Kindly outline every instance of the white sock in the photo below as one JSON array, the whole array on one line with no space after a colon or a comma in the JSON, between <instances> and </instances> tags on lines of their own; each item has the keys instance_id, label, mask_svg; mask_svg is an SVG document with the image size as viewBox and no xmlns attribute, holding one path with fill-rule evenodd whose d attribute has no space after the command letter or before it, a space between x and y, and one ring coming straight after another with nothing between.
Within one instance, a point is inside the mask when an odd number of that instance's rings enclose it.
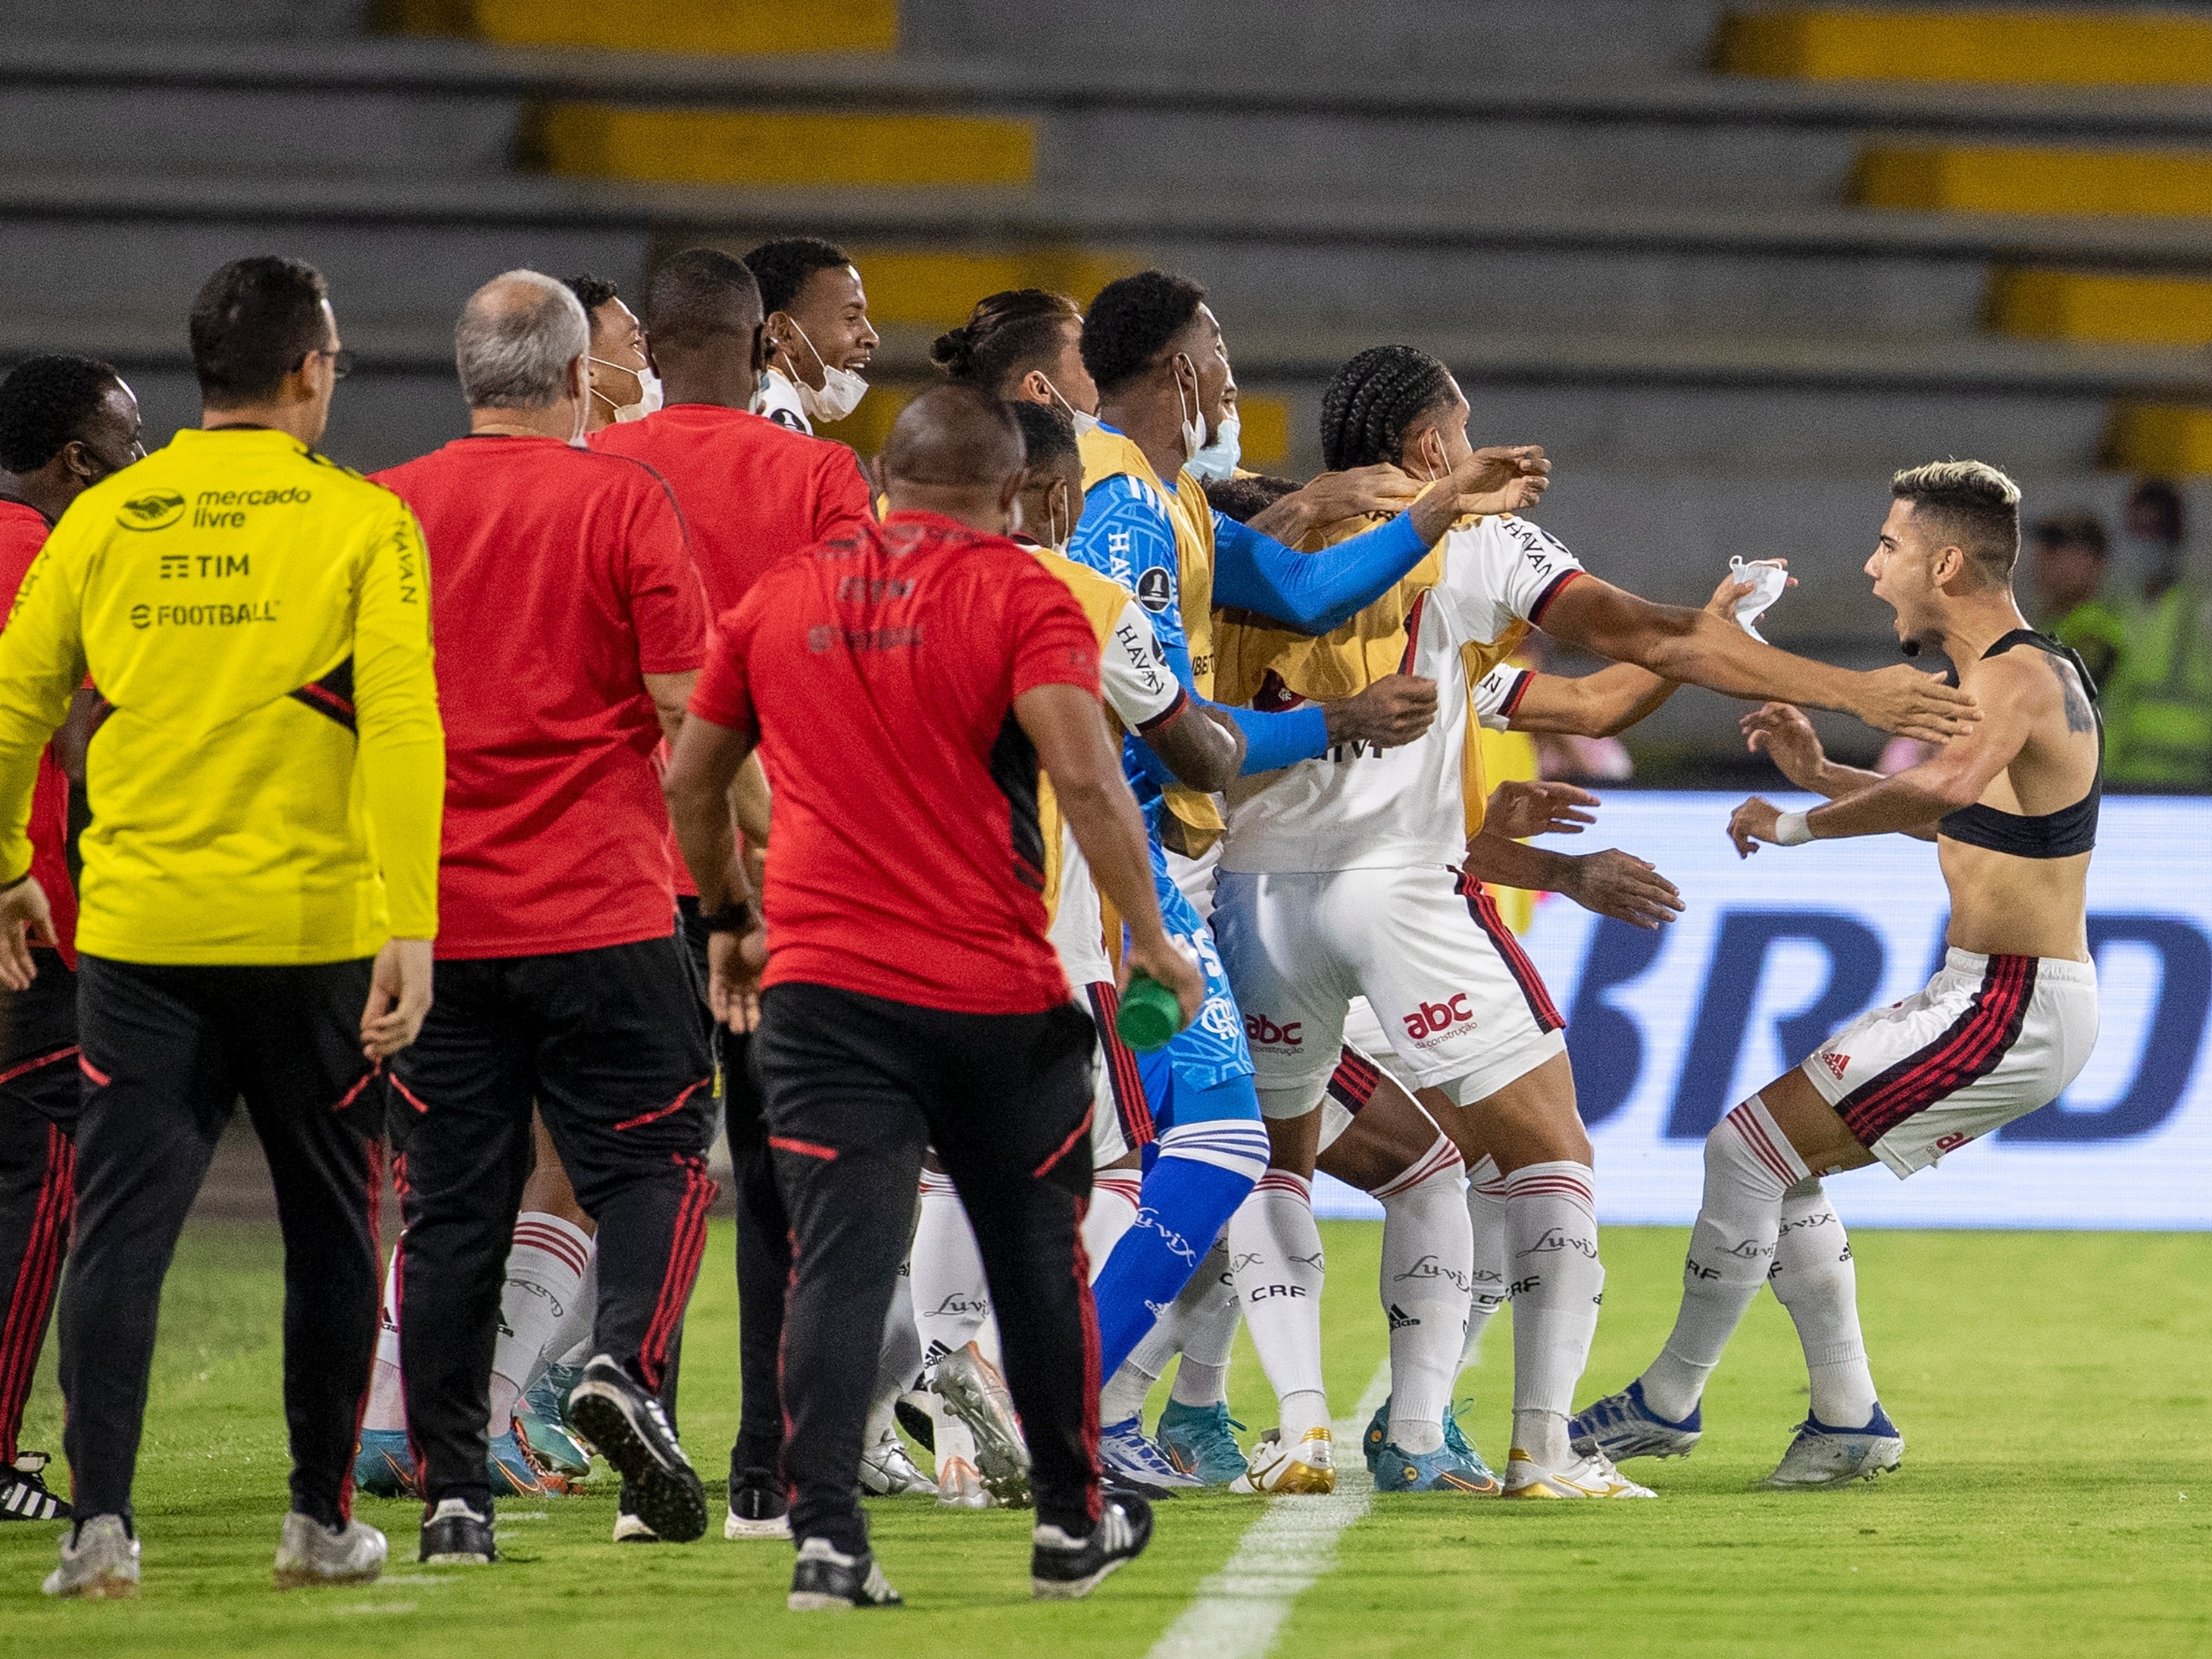
<instances>
[{"instance_id":1,"label":"white sock","mask_svg":"<svg viewBox=\"0 0 2212 1659\"><path fill-rule=\"evenodd\" d=\"M1668 1420L1681 1421L1696 1408L1705 1384L1738 1323L1770 1273L1785 1192L1809 1176L1809 1171L1756 1094L1729 1113L1706 1138L1705 1194L1686 1261L1683 1299L1675 1325L1662 1352L1641 1378L1644 1399L1651 1410Z\"/></svg>"},{"instance_id":2,"label":"white sock","mask_svg":"<svg viewBox=\"0 0 2212 1659\"><path fill-rule=\"evenodd\" d=\"M1081 1228L1082 1242L1093 1278L1103 1269L1115 1243L1133 1222L1139 1209L1143 1174L1138 1169L1115 1169L1095 1174L1090 1205Z\"/></svg>"},{"instance_id":3,"label":"white sock","mask_svg":"<svg viewBox=\"0 0 2212 1659\"><path fill-rule=\"evenodd\" d=\"M1570 1460L1565 1424L1595 1330L1605 1274L1599 1260L1592 1170L1583 1164L1561 1160L1525 1165L1506 1176L1508 1243L1513 1278L1515 1383L1513 1447L1546 1468L1559 1468Z\"/></svg>"},{"instance_id":4,"label":"white sock","mask_svg":"<svg viewBox=\"0 0 2212 1659\"><path fill-rule=\"evenodd\" d=\"M1808 1364L1811 1387L1811 1416L1830 1427L1856 1428L1870 1422L1877 1401L1856 1310L1855 1263L1846 1232L1817 1177L1792 1186L1783 1200L1771 1285L1796 1325Z\"/></svg>"},{"instance_id":5,"label":"white sock","mask_svg":"<svg viewBox=\"0 0 2212 1659\"><path fill-rule=\"evenodd\" d=\"M1228 1231L1232 1273L1238 1297L1268 1380L1278 1397L1281 1438L1293 1445L1310 1430L1330 1424L1321 1362L1320 1311L1325 1264L1307 1182L1289 1171L1269 1168L1232 1216Z\"/></svg>"},{"instance_id":6,"label":"white sock","mask_svg":"<svg viewBox=\"0 0 2212 1659\"><path fill-rule=\"evenodd\" d=\"M1443 1445L1443 1415L1449 1406L1465 1341L1472 1258L1471 1231L1463 1194L1463 1162L1453 1144L1439 1133L1431 1146L1401 1174L1373 1191L1385 1208L1380 1289L1388 1321L1392 1392L1389 1431L1392 1442L1411 1455L1435 1452Z\"/></svg>"},{"instance_id":7,"label":"white sock","mask_svg":"<svg viewBox=\"0 0 2212 1659\"><path fill-rule=\"evenodd\" d=\"M918 1384L922 1366L922 1351L914 1312L909 1260L900 1270L881 1337L875 1389L866 1426L864 1446L872 1446L895 1431L894 1411L898 1397Z\"/></svg>"},{"instance_id":8,"label":"white sock","mask_svg":"<svg viewBox=\"0 0 2212 1659\"><path fill-rule=\"evenodd\" d=\"M1184 1355L1171 1395L1182 1403L1205 1405L1212 1400L1187 1397L1185 1377L1195 1389L1209 1368L1225 1371L1228 1345L1235 1332L1237 1297L1230 1278L1225 1234L1212 1245L1174 1302L1164 1310L1101 1394L1101 1419L1114 1424L1140 1413L1146 1400L1177 1354ZM1218 1309L1224 1302L1229 1309L1226 1339L1218 1336ZM1194 1369L1189 1353L1195 1347L1200 1359Z\"/></svg>"},{"instance_id":9,"label":"white sock","mask_svg":"<svg viewBox=\"0 0 2212 1659\"><path fill-rule=\"evenodd\" d=\"M927 1170L921 1176L920 1216L909 1257L912 1306L925 1368L975 1338L990 1312L987 1281L970 1224L949 1176Z\"/></svg>"},{"instance_id":10,"label":"white sock","mask_svg":"<svg viewBox=\"0 0 2212 1659\"><path fill-rule=\"evenodd\" d=\"M957 1457L974 1466L977 1455L973 1436L964 1422L947 1408L933 1391L926 1392L927 1408L933 1425L933 1475L941 1482L949 1460Z\"/></svg>"},{"instance_id":11,"label":"white sock","mask_svg":"<svg viewBox=\"0 0 2212 1659\"><path fill-rule=\"evenodd\" d=\"M507 1431L518 1402L531 1381L563 1314L577 1299L592 1254L591 1237L561 1218L544 1212L524 1212L518 1216L509 1255L489 1384L489 1431L495 1437Z\"/></svg>"},{"instance_id":12,"label":"white sock","mask_svg":"<svg viewBox=\"0 0 2212 1659\"><path fill-rule=\"evenodd\" d=\"M1466 1205L1471 1228L1472 1292L1461 1364L1462 1369L1478 1362L1482 1336L1489 1322L1508 1299L1508 1267L1506 1186L1493 1158L1486 1155L1467 1174Z\"/></svg>"},{"instance_id":13,"label":"white sock","mask_svg":"<svg viewBox=\"0 0 2212 1659\"><path fill-rule=\"evenodd\" d=\"M596 1244L595 1237L583 1279L556 1326L541 1357L540 1370L553 1364L582 1365L597 1352L592 1346L598 1288ZM538 1380L533 1374L532 1385Z\"/></svg>"},{"instance_id":14,"label":"white sock","mask_svg":"<svg viewBox=\"0 0 2212 1659\"><path fill-rule=\"evenodd\" d=\"M1226 1400L1225 1387L1231 1355L1241 1314L1225 1235L1212 1248L1178 1301L1176 1310L1182 1353L1170 1397L1179 1405L1204 1408Z\"/></svg>"},{"instance_id":15,"label":"white sock","mask_svg":"<svg viewBox=\"0 0 2212 1659\"><path fill-rule=\"evenodd\" d=\"M404 1232L388 1265L380 1309L380 1334L362 1425L364 1430L404 1431L406 1423L403 1373L401 1370L398 1322L399 1282L404 1242Z\"/></svg>"}]
</instances>

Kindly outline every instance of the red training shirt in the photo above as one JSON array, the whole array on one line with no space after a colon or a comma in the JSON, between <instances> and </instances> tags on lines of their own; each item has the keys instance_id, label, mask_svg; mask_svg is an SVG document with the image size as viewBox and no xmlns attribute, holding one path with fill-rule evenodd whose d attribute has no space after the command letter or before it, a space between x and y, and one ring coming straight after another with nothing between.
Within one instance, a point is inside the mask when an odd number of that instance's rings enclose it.
<instances>
[{"instance_id":1,"label":"red training shirt","mask_svg":"<svg viewBox=\"0 0 2212 1659\"><path fill-rule=\"evenodd\" d=\"M669 935L675 925L666 812L654 758L662 732L642 675L690 672L702 663L707 614L673 496L652 468L546 438L488 436L459 439L427 456L374 476L412 508L428 544L437 678L447 757L436 955L444 958L514 957L605 947Z\"/></svg>"},{"instance_id":2,"label":"red training shirt","mask_svg":"<svg viewBox=\"0 0 2212 1659\"><path fill-rule=\"evenodd\" d=\"M690 708L695 716L757 736L773 799L773 849L763 902L770 956L763 982L805 981L957 1013L1034 1013L1067 999L1066 976L1047 938L1036 754L1012 714L1014 698L1036 686L1062 683L1099 692L1097 637L1071 592L1023 548L933 514L897 513L817 544L761 578L736 609L722 616Z\"/></svg>"},{"instance_id":3,"label":"red training shirt","mask_svg":"<svg viewBox=\"0 0 2212 1659\"><path fill-rule=\"evenodd\" d=\"M66 859L70 785L49 744L40 757L28 830L33 853L30 872L46 896L63 959L73 971L77 964L74 939L78 906ZM51 529L42 514L21 501L0 497L0 627L26 574Z\"/></svg>"}]
</instances>

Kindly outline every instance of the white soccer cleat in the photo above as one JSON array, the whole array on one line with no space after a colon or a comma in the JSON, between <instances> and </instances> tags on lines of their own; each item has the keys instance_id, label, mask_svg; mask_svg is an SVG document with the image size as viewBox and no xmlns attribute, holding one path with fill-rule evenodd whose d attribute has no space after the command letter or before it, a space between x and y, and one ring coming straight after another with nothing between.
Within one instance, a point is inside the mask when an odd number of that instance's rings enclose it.
<instances>
[{"instance_id":1,"label":"white soccer cleat","mask_svg":"<svg viewBox=\"0 0 2212 1659\"><path fill-rule=\"evenodd\" d=\"M1248 1455L1246 1473L1231 1484L1230 1490L1237 1493L1278 1495L1327 1495L1335 1491L1333 1433L1327 1426L1308 1430L1294 1447L1283 1443L1279 1428L1264 1431Z\"/></svg>"},{"instance_id":2,"label":"white soccer cleat","mask_svg":"<svg viewBox=\"0 0 2212 1659\"><path fill-rule=\"evenodd\" d=\"M1504 1479L1504 1498L1522 1499L1653 1498L1656 1492L1626 1478L1601 1452L1592 1451L1575 1455L1571 1462L1557 1468L1547 1468L1522 1449L1515 1449L1510 1452Z\"/></svg>"},{"instance_id":3,"label":"white soccer cleat","mask_svg":"<svg viewBox=\"0 0 2212 1659\"><path fill-rule=\"evenodd\" d=\"M139 1594L141 1547L119 1516L104 1515L81 1521L60 1540L58 1565L42 1583L45 1595L91 1599L134 1598Z\"/></svg>"},{"instance_id":4,"label":"white soccer cleat","mask_svg":"<svg viewBox=\"0 0 2212 1659\"><path fill-rule=\"evenodd\" d=\"M940 1506L957 1509L981 1510L994 1506L994 1500L973 1462L964 1457L949 1455L938 1459L937 1501Z\"/></svg>"},{"instance_id":5,"label":"white soccer cleat","mask_svg":"<svg viewBox=\"0 0 2212 1659\"><path fill-rule=\"evenodd\" d=\"M933 1386L946 1408L968 1428L975 1449L974 1468L993 1498L1004 1507L1027 1508L1031 1501L1028 1452L1008 1389L999 1372L974 1342L943 1357L933 1370ZM941 1475L938 1498L945 1502Z\"/></svg>"},{"instance_id":6,"label":"white soccer cleat","mask_svg":"<svg viewBox=\"0 0 2212 1659\"><path fill-rule=\"evenodd\" d=\"M909 1496L935 1498L937 1485L915 1465L895 1429L887 1429L880 1440L863 1450L860 1467L860 1483L864 1492L876 1496Z\"/></svg>"},{"instance_id":7,"label":"white soccer cleat","mask_svg":"<svg viewBox=\"0 0 2212 1659\"><path fill-rule=\"evenodd\" d=\"M286 1514L274 1565L274 1584L279 1589L313 1586L367 1583L380 1577L387 1559L388 1542L382 1532L356 1519L335 1532L297 1511Z\"/></svg>"},{"instance_id":8,"label":"white soccer cleat","mask_svg":"<svg viewBox=\"0 0 2212 1659\"><path fill-rule=\"evenodd\" d=\"M1813 1490L1841 1486L1859 1480L1870 1481L1900 1467L1905 1447L1903 1437L1877 1403L1869 1425L1858 1429L1839 1429L1821 1424L1809 1414L1775 1470L1759 1484L1771 1490Z\"/></svg>"}]
</instances>

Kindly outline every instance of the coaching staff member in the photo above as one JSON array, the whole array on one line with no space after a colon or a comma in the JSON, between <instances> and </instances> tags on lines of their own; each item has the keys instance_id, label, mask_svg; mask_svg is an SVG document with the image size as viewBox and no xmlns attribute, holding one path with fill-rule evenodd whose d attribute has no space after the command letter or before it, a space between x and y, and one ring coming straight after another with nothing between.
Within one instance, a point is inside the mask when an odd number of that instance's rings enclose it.
<instances>
[{"instance_id":1,"label":"coaching staff member","mask_svg":"<svg viewBox=\"0 0 2212 1659\"><path fill-rule=\"evenodd\" d=\"M381 1119L373 1070L413 1038L429 1002L443 754L432 664L423 539L398 499L314 453L345 358L321 275L300 262L264 256L228 264L200 289L189 325L204 425L75 499L26 575L0 646L0 981L20 991L33 972L24 933L54 943L26 830L40 753L89 672L106 703L85 763L97 815L83 837L78 1000L85 1099L76 1139L76 1245L61 1299L61 1371L76 1515L47 1592L93 1596L136 1594L139 1559L131 1503L162 1279L221 1129L242 1094L276 1184L286 1255L284 1391L294 1471L275 1571L279 1585L373 1579L386 1558L383 1535L349 1517L354 1429L375 1344L379 1262L369 1218L375 1171L356 1116Z\"/></svg>"},{"instance_id":2,"label":"coaching staff member","mask_svg":"<svg viewBox=\"0 0 2212 1659\"><path fill-rule=\"evenodd\" d=\"M733 257L697 247L676 254L654 272L646 294L646 338L665 396L660 411L602 429L590 439L593 448L648 463L670 483L684 514L692 555L714 615L735 606L766 568L811 544L865 525L873 517L870 494L850 448L805 435L750 410L768 360L762 298L752 273ZM789 1224L778 1194L758 1093L746 1051L750 1036L724 1029L720 1042L736 1200L743 1413L731 1461L728 1532L736 1536L780 1534L787 1500L778 1468L783 1426L778 1382L785 1295L790 1271ZM685 872L677 871L688 929L697 930L697 902Z\"/></svg>"},{"instance_id":3,"label":"coaching staff member","mask_svg":"<svg viewBox=\"0 0 2212 1659\"><path fill-rule=\"evenodd\" d=\"M1200 997L1196 973L1161 929L1141 824L1100 710L1097 641L1067 590L1012 541L1024 459L1019 429L1004 404L969 388L925 392L900 416L880 463L891 512L777 566L723 619L665 781L679 838L719 936L710 988L718 1014L739 1026L752 1023L748 890L733 856L724 792L757 743L775 799L758 1044L778 1171L797 1246L783 1349L796 1610L896 1602L869 1551L857 1480L877 1341L902 1257L924 1145L933 1146L971 1216L1004 1336L1008 1378L1030 1441L1038 1516L1031 1572L1039 1596L1076 1597L1146 1546L1152 1517L1140 1498L1101 1504L1097 1472L1097 1337L1077 1229L1090 1187L1088 1125L1093 1036L1047 940L1036 795L1040 760L1100 886L1129 923L1128 960L1176 988L1188 1018Z\"/></svg>"},{"instance_id":4,"label":"coaching staff member","mask_svg":"<svg viewBox=\"0 0 2212 1659\"><path fill-rule=\"evenodd\" d=\"M705 647L706 611L673 497L650 467L580 447L588 395L589 324L574 293L553 277L517 270L471 295L456 327L456 365L471 413L471 434L378 477L416 510L438 556L431 585L441 699L449 714L436 1006L395 1073L394 1134L404 1140L408 1193L400 1324L409 1429L424 1464L423 1561L495 1559L486 1463L489 1375L511 1238L531 1158L533 1101L598 1233L597 1352L568 1400L574 1424L623 1474L638 1516L664 1540L696 1540L707 1523L702 1490L656 1397L700 1260L715 1187L702 1158L711 1098L710 1059L675 922L667 815L653 762L662 736L674 737Z\"/></svg>"}]
</instances>

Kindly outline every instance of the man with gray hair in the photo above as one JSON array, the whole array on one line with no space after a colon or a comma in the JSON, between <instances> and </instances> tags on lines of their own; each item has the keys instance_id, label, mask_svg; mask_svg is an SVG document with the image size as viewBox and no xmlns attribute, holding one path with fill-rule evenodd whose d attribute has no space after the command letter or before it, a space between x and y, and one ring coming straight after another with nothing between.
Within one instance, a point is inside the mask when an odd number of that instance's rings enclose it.
<instances>
[{"instance_id":1,"label":"man with gray hair","mask_svg":"<svg viewBox=\"0 0 2212 1659\"><path fill-rule=\"evenodd\" d=\"M705 647L706 609L673 496L648 466L584 449L589 326L574 293L550 276L518 270L472 295L456 328L456 366L471 410L470 435L378 476L422 520L431 550L431 603L448 738L435 1001L410 1064L394 1073L393 1137L404 1159L407 1224L399 1279L407 1419L428 1506L420 1559L448 1563L495 1559L486 1460L489 1376L509 1245L531 1155L533 1101L598 1231L599 1296L592 1359L568 1402L571 1421L621 1471L637 1514L660 1540L688 1542L706 1528L703 1492L656 1397L699 1263L714 1184L702 1162L712 1072L679 940L655 750L675 735Z\"/></svg>"}]
</instances>

